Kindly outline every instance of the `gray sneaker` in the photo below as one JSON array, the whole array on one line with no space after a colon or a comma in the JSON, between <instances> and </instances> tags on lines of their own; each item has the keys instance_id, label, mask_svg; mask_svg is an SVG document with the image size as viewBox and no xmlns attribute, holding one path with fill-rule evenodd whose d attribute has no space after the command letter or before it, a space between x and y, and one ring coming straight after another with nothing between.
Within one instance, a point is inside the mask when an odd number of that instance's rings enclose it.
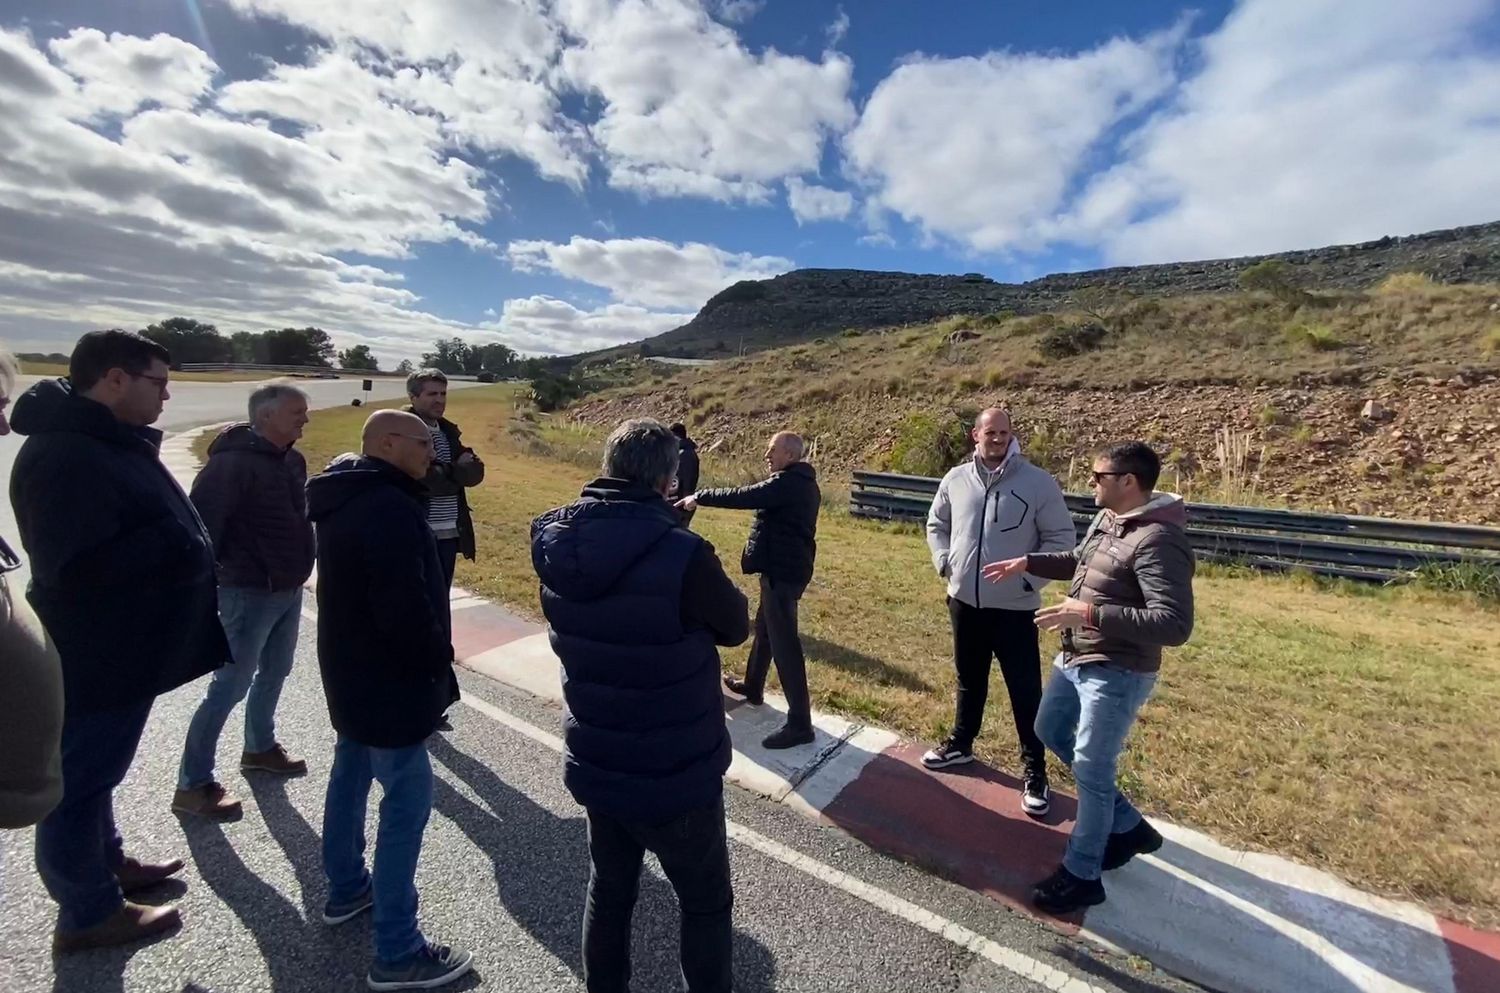
<instances>
[{"instance_id":1,"label":"gray sneaker","mask_svg":"<svg viewBox=\"0 0 1500 993\"><path fill-rule=\"evenodd\" d=\"M367 985L371 990L384 991L437 988L459 978L471 970L473 963L472 952L429 943L413 955L398 963L386 964L377 960L373 962L367 977Z\"/></svg>"},{"instance_id":2,"label":"gray sneaker","mask_svg":"<svg viewBox=\"0 0 1500 993\"><path fill-rule=\"evenodd\" d=\"M373 891L371 886L367 886L361 894L349 900L337 904L331 901L325 903L323 914L324 923L330 925L338 925L352 919L369 909L373 906Z\"/></svg>"}]
</instances>

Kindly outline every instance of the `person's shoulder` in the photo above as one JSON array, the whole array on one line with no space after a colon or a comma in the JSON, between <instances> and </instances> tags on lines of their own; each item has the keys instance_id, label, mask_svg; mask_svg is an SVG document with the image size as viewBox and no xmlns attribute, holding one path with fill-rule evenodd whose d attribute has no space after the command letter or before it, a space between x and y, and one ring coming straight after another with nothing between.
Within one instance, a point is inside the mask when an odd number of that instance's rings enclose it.
<instances>
[{"instance_id":1,"label":"person's shoulder","mask_svg":"<svg viewBox=\"0 0 1500 993\"><path fill-rule=\"evenodd\" d=\"M1020 464L1021 473L1028 481L1050 493L1054 491L1060 495L1062 491L1062 487L1055 475L1048 470L1028 460L1023 458Z\"/></svg>"}]
</instances>

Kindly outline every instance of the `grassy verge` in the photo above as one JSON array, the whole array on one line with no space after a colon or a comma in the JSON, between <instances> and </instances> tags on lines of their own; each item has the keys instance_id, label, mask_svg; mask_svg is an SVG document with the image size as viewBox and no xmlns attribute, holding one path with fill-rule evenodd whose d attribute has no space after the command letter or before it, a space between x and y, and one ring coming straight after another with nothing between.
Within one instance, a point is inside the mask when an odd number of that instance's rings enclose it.
<instances>
[{"instance_id":1,"label":"grassy verge","mask_svg":"<svg viewBox=\"0 0 1500 993\"><path fill-rule=\"evenodd\" d=\"M173 371L170 378L175 382L253 382L276 377L264 372L240 371L191 372ZM23 374L40 376L63 377L68 374L68 368L65 364L32 362L21 361L20 370Z\"/></svg>"},{"instance_id":2,"label":"grassy verge","mask_svg":"<svg viewBox=\"0 0 1500 993\"><path fill-rule=\"evenodd\" d=\"M1500 610L1471 595L1416 589L1379 590L1205 567L1197 580L1198 626L1190 645L1169 655L1160 684L1123 759L1122 781L1147 810L1209 831L1228 842L1277 852L1336 872L1362 886L1424 902L1439 912L1487 926L1500 925L1500 819L1492 815L1500 789L1500 738L1493 731L1500 707ZM801 609L815 705L927 740L941 735L951 719L953 678L942 586L931 572L923 539L914 527L870 525L830 510L821 521L818 572ZM564 459L546 456L572 436L543 422L515 431L510 386L455 393L449 410L489 465L486 483L472 494L481 558L459 564L458 582L535 618L536 584L529 561L528 523L535 514L571 499L590 474L584 443L572 444ZM303 443L311 464L355 446L365 411L343 408L316 414ZM1013 767L1015 748L1005 693L996 685L978 749L991 761ZM734 563L748 523L746 514L704 509L693 525ZM726 667L743 665L744 648L725 652ZM722 480L710 460L705 483Z\"/></svg>"}]
</instances>

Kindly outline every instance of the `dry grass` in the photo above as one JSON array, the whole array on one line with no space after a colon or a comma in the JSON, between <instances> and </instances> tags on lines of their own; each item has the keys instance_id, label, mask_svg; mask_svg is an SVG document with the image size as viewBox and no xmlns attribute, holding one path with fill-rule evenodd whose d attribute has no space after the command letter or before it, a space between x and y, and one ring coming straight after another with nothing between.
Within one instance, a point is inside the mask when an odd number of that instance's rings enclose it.
<instances>
[{"instance_id":1,"label":"dry grass","mask_svg":"<svg viewBox=\"0 0 1500 993\"><path fill-rule=\"evenodd\" d=\"M170 378L176 382L253 382L275 377L275 374L245 371L193 372L173 371ZM66 364L21 361L20 365L22 374L39 376L62 377L68 376L68 368Z\"/></svg>"},{"instance_id":2,"label":"dry grass","mask_svg":"<svg viewBox=\"0 0 1500 993\"><path fill-rule=\"evenodd\" d=\"M1148 811L1208 830L1227 842L1269 850L1335 871L1362 886L1423 901L1440 912L1489 926L1500 924L1500 821L1492 812L1500 790L1500 743L1492 717L1500 708L1500 611L1471 597L1413 590L1372 590L1206 568L1197 580L1198 626L1190 645L1169 654L1157 695L1146 709L1123 760L1122 779ZM915 527L871 525L828 511L820 524L818 573L801 608L816 705L926 740L941 736L950 721L954 686L943 592ZM571 499L591 472L579 464L523 454L519 444L531 434L579 443L579 429L546 427L512 433L509 387L464 390L451 400L450 412L490 465L486 483L472 494L481 559L459 564L459 582L535 618L536 584L529 561L529 521L536 513ZM311 463L352 446L365 410L339 409L316 417L303 444ZM1005 694L996 687L978 749L990 760L1010 767L1016 760ZM732 563L748 522L745 514L704 509L693 524ZM728 481L710 460L704 482ZM741 666L745 649L725 653L726 666Z\"/></svg>"}]
</instances>

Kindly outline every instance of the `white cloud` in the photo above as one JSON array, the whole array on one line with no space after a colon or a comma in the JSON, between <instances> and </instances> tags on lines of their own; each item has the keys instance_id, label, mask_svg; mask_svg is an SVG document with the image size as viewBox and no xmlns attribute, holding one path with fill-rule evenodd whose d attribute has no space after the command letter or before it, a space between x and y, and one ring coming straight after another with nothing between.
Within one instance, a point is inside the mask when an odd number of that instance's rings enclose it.
<instances>
[{"instance_id":1,"label":"white cloud","mask_svg":"<svg viewBox=\"0 0 1500 993\"><path fill-rule=\"evenodd\" d=\"M1359 240L1490 220L1500 215L1500 59L1478 39L1498 25L1493 0L1383 0L1361 6L1356 17L1338 0L1243 0L1218 31L1200 42L1201 68L1166 109L1129 138L1123 161L1090 182L1079 202L1057 225L1057 236L1102 244L1109 260L1125 263L1246 254Z\"/></svg>"},{"instance_id":2,"label":"white cloud","mask_svg":"<svg viewBox=\"0 0 1500 993\"><path fill-rule=\"evenodd\" d=\"M851 19L841 5L837 10L835 20L829 24L826 30L827 43L831 48L839 45L845 38L851 25Z\"/></svg>"},{"instance_id":3,"label":"white cloud","mask_svg":"<svg viewBox=\"0 0 1500 993\"><path fill-rule=\"evenodd\" d=\"M210 89L217 67L206 53L189 43L164 33L147 39L116 33L107 36L92 28L77 28L67 36L50 41L48 47L65 70L82 81L81 98L96 113L103 115L124 115L149 102L173 108L190 108Z\"/></svg>"},{"instance_id":4,"label":"white cloud","mask_svg":"<svg viewBox=\"0 0 1500 993\"><path fill-rule=\"evenodd\" d=\"M755 55L744 48L733 31L711 19L697 0L558 0L557 13L572 43L562 52L561 73L568 84L602 99L604 108L589 130L604 159L612 186L650 196L695 196L723 200L767 200L773 181L817 169L827 135L843 130L854 117L848 97L853 64L842 55L827 52L820 63L770 50Z\"/></svg>"},{"instance_id":5,"label":"white cloud","mask_svg":"<svg viewBox=\"0 0 1500 993\"><path fill-rule=\"evenodd\" d=\"M854 209L854 196L848 192L806 183L798 177L791 177L786 182L788 204L798 223L845 219Z\"/></svg>"},{"instance_id":6,"label":"white cloud","mask_svg":"<svg viewBox=\"0 0 1500 993\"><path fill-rule=\"evenodd\" d=\"M681 325L692 318L692 313L661 312L624 304L611 304L590 310L581 309L565 301L543 295L506 300L500 318L482 326L500 333L508 343L525 353L557 355L596 350L656 335Z\"/></svg>"},{"instance_id":7,"label":"white cloud","mask_svg":"<svg viewBox=\"0 0 1500 993\"><path fill-rule=\"evenodd\" d=\"M713 10L719 18L728 23L743 23L751 19L764 8L766 0L714 0Z\"/></svg>"},{"instance_id":8,"label":"white cloud","mask_svg":"<svg viewBox=\"0 0 1500 993\"><path fill-rule=\"evenodd\" d=\"M710 296L739 280L768 278L794 268L790 259L730 252L702 243L677 244L645 238L598 240L575 236L568 242L514 241L506 249L512 264L523 271L547 271L607 289L618 302L649 307L697 310Z\"/></svg>"},{"instance_id":9,"label":"white cloud","mask_svg":"<svg viewBox=\"0 0 1500 993\"><path fill-rule=\"evenodd\" d=\"M1070 182L1108 131L1164 93L1172 83L1172 56L1180 41L1181 28L1139 41L1118 38L1077 56L992 52L980 58L919 58L897 68L876 87L854 129L843 140L848 170L871 190L871 205L894 212L932 236L946 237L979 251L1039 247L1039 229L1064 205Z\"/></svg>"}]
</instances>

